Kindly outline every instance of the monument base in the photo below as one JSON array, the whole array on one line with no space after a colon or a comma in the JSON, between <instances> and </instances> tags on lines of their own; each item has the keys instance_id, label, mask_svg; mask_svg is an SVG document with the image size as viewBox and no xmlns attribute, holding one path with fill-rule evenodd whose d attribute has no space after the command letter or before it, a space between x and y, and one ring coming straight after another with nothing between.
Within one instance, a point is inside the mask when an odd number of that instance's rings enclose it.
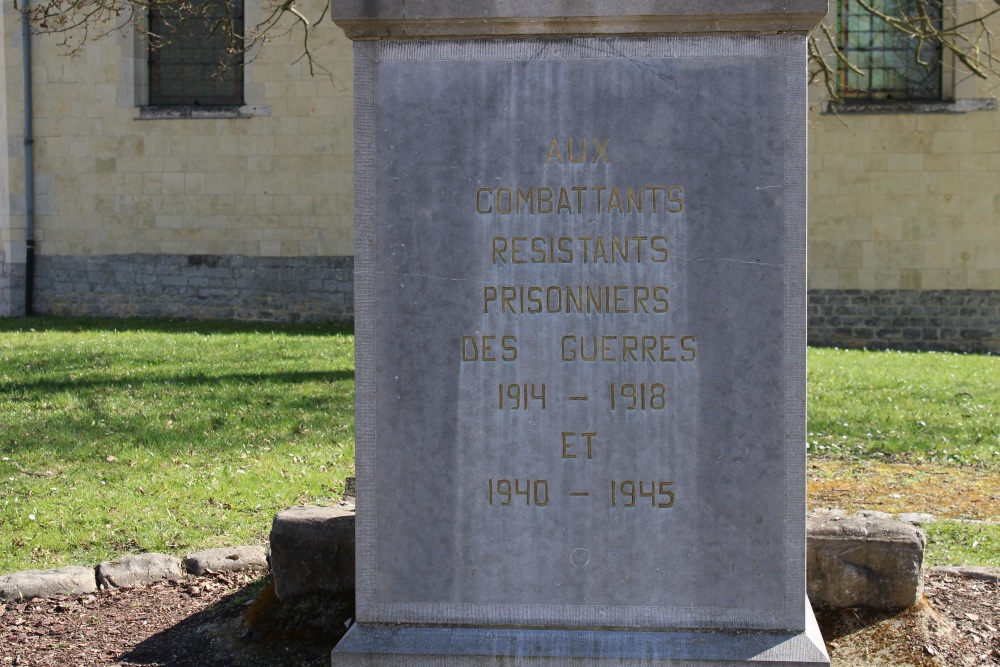
<instances>
[{"instance_id":1,"label":"monument base","mask_svg":"<svg viewBox=\"0 0 1000 667\"><path fill-rule=\"evenodd\" d=\"M830 661L812 611L807 604L805 632L755 631L620 631L509 629L354 624L332 653L332 667L486 667L511 666L578 667L604 665L620 667L733 667L752 664L757 667L828 667Z\"/></svg>"}]
</instances>

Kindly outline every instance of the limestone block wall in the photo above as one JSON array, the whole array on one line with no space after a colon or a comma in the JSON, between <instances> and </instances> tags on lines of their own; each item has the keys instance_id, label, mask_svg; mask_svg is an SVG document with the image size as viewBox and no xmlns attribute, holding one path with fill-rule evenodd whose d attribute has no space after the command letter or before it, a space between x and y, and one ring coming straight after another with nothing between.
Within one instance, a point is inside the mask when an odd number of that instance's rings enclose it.
<instances>
[{"instance_id":1,"label":"limestone block wall","mask_svg":"<svg viewBox=\"0 0 1000 667\"><path fill-rule=\"evenodd\" d=\"M823 90L814 87L810 110L809 179L809 242L810 342L815 344L990 351L1000 351L996 310L1000 296L1000 117L995 101L1000 81L977 79L947 60L945 85L955 104L931 107L918 112L826 113Z\"/></svg>"},{"instance_id":2,"label":"limestone block wall","mask_svg":"<svg viewBox=\"0 0 1000 667\"><path fill-rule=\"evenodd\" d=\"M36 311L42 313L125 315L170 315L278 320L351 318L350 279L343 274L353 255L353 117L351 44L328 20L309 37L320 69L310 75L299 30L280 37L249 59L244 76L246 105L237 113L150 113L147 109L147 47L133 31L113 32L68 54L56 35L32 38L33 56L37 234ZM261 18L260 0L247 0L247 26ZM6 88L7 108L18 108L19 91ZM289 298L289 283L274 272L297 276L294 298ZM318 16L323 0L306 2L306 14ZM237 293L229 310L220 307L218 296ZM5 66L6 79L21 75L13 66ZM102 284L90 279L98 274L108 279ZM211 267L200 258L213 257Z\"/></svg>"},{"instance_id":3,"label":"limestone block wall","mask_svg":"<svg viewBox=\"0 0 1000 667\"><path fill-rule=\"evenodd\" d=\"M21 107L16 103L22 96L20 25L18 17L8 2L0 6L0 70L4 75L0 83L0 317L24 312L24 237L23 160L24 150L22 120L18 116ZM14 104L7 103L9 96L13 96Z\"/></svg>"}]
</instances>

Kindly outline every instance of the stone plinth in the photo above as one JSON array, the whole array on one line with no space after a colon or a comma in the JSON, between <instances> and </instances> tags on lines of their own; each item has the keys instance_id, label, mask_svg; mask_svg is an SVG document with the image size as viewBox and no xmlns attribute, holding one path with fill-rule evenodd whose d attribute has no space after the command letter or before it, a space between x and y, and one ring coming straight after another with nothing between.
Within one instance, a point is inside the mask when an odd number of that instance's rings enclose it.
<instances>
[{"instance_id":1,"label":"stone plinth","mask_svg":"<svg viewBox=\"0 0 1000 667\"><path fill-rule=\"evenodd\" d=\"M334 2L334 16L356 41L357 623L334 652L334 665L493 664L500 655L513 664L827 665L805 596L805 33L825 12L823 2L802 2L791 12L778 2L598 2L570 12L563 3L497 2L405 3Z\"/></svg>"}]
</instances>

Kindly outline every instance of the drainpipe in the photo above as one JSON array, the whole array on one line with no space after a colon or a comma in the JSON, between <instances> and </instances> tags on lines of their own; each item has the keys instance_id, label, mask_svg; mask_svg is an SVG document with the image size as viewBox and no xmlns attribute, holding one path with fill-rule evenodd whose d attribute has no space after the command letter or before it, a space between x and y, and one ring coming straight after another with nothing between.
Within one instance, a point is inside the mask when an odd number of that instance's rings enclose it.
<instances>
[{"instance_id":1,"label":"drainpipe","mask_svg":"<svg viewBox=\"0 0 1000 667\"><path fill-rule=\"evenodd\" d=\"M25 297L25 315L30 316L34 314L33 304L35 251L34 216L35 207L34 186L33 151L31 57L30 39L31 35L29 13L30 5L26 2L21 14L23 59L24 135L25 197L26 202L25 221L26 226Z\"/></svg>"}]
</instances>

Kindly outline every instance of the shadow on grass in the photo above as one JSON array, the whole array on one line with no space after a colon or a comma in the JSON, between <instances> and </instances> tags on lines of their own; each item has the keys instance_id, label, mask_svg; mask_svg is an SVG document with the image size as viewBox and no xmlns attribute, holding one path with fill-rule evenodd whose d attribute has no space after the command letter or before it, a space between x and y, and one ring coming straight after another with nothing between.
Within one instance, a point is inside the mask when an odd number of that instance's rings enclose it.
<instances>
[{"instance_id":1,"label":"shadow on grass","mask_svg":"<svg viewBox=\"0 0 1000 667\"><path fill-rule=\"evenodd\" d=\"M257 333L298 336L353 335L353 325L336 323L287 324L283 323L200 320L180 320L145 318L74 318L51 316L35 316L16 318L0 318L0 332L49 332L82 333L114 332L191 333L202 335L228 335Z\"/></svg>"},{"instance_id":2,"label":"shadow on grass","mask_svg":"<svg viewBox=\"0 0 1000 667\"><path fill-rule=\"evenodd\" d=\"M259 667L279 665L293 665L307 667L329 665L331 651L346 631L346 621L354 615L353 601L317 595L290 601L279 600L274 594L274 586L272 581L263 590L255 583L224 598L214 605L143 641L118 657L118 661L133 665L170 665L174 667Z\"/></svg>"},{"instance_id":3,"label":"shadow on grass","mask_svg":"<svg viewBox=\"0 0 1000 667\"><path fill-rule=\"evenodd\" d=\"M355 375L353 370L235 374L210 375L202 373L169 377L153 377L145 378L141 375L96 379L41 379L34 381L8 382L0 382L0 394L20 394L25 397L29 394L38 393L47 395L55 392L104 389L121 389L126 388L139 389L150 386L171 386L179 388L207 385L276 383L293 384L318 381L323 382L353 381Z\"/></svg>"}]
</instances>

